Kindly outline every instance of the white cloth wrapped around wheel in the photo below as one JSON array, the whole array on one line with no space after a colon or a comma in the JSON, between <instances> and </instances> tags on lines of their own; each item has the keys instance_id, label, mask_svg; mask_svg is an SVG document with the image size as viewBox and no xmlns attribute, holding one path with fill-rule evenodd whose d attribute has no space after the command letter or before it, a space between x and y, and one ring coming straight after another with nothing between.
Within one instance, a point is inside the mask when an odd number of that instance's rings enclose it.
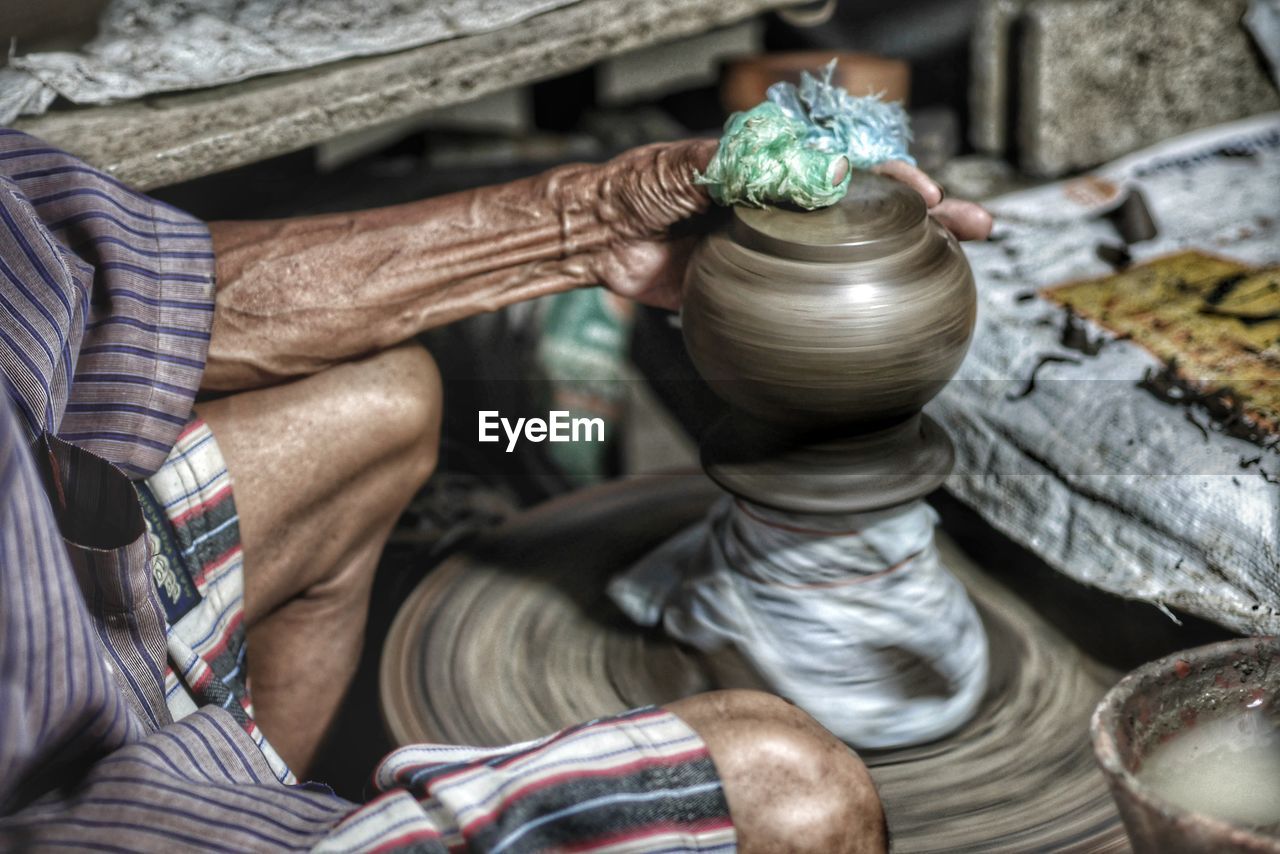
<instances>
[{"instance_id":1,"label":"white cloth wrapped around wheel","mask_svg":"<svg viewBox=\"0 0 1280 854\"><path fill-rule=\"evenodd\" d=\"M961 584L940 563L934 541L935 512L921 500L884 511L835 517L788 514L726 497L701 521L676 535L610 582L610 596L637 624L662 627L673 637L706 652L733 643L777 693L795 702L846 742L860 748L887 748L923 743L951 732L970 719L985 692L988 664L987 641L980 618Z\"/></svg>"}]
</instances>

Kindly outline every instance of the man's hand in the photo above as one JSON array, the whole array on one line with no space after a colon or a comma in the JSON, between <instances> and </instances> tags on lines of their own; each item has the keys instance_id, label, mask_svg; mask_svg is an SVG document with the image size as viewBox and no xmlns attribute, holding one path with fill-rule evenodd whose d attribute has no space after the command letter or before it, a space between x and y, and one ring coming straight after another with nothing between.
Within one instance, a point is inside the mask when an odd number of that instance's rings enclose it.
<instances>
[{"instance_id":1,"label":"man's hand","mask_svg":"<svg viewBox=\"0 0 1280 854\"><path fill-rule=\"evenodd\" d=\"M978 204L958 199L945 199L942 188L920 169L903 161L894 160L885 163L872 170L905 183L921 195L927 206L931 215L962 241L987 239L991 231L993 222L991 214Z\"/></svg>"},{"instance_id":2,"label":"man's hand","mask_svg":"<svg viewBox=\"0 0 1280 854\"><path fill-rule=\"evenodd\" d=\"M693 174L706 168L717 146L714 140L695 140L675 143L660 143L632 150L597 168L595 196L590 200L595 220L610 231L610 239L590 253L589 264L597 280L618 294L651 305L672 309L679 307L685 265L697 237L672 235L672 227L704 213L712 205L705 189L693 183ZM961 240L984 239L991 231L992 215L974 203L943 198L942 189L919 169L901 161L891 161L874 170L909 185L922 196L931 214ZM571 205L581 205L584 200L577 198Z\"/></svg>"},{"instance_id":3,"label":"man's hand","mask_svg":"<svg viewBox=\"0 0 1280 854\"><path fill-rule=\"evenodd\" d=\"M629 151L598 167L600 174L591 176L598 195L591 200L593 218L609 231L609 239L592 251L588 264L596 280L618 294L646 304L675 310L680 306L684 269L697 235L673 236L672 227L698 217L712 206L706 189L693 183L694 173L705 170L718 144L713 140L694 140L681 142L653 144Z\"/></svg>"}]
</instances>

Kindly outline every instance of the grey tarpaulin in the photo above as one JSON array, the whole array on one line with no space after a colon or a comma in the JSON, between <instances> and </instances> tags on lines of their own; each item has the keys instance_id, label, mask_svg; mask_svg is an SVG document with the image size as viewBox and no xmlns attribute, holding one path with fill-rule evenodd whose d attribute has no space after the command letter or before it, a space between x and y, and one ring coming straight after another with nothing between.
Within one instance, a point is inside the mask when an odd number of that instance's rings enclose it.
<instances>
[{"instance_id":1,"label":"grey tarpaulin","mask_svg":"<svg viewBox=\"0 0 1280 854\"><path fill-rule=\"evenodd\" d=\"M994 241L966 246L980 293L979 324L967 361L929 410L946 425L958 451L958 466L946 486L996 527L1075 579L1123 596L1184 610L1243 632L1280 633L1280 451L1195 426L1179 409L1136 387L1139 380L1159 363L1148 351L1130 341L1111 342L1092 357L1062 345L1063 309L1036 294L1041 287L1111 272L1096 252L1099 243L1120 243L1114 224L1097 215L1132 187L1140 189L1160 230L1156 238L1129 247L1135 262L1191 248L1259 265L1280 264L1280 113L1271 113L1180 137L1095 170L1091 175L1005 196L990 203L998 224ZM1067 359L1041 365L1032 393L1020 394L1045 355Z\"/></svg>"},{"instance_id":2,"label":"grey tarpaulin","mask_svg":"<svg viewBox=\"0 0 1280 854\"><path fill-rule=\"evenodd\" d=\"M381 54L508 26L531 16L573 4L577 0L247 0L113 0L103 12L97 37L77 52L51 52L12 56L7 69L0 69L0 123L8 123L21 114L41 114L58 94L77 104L104 104L160 92L207 87L357 56Z\"/></svg>"}]
</instances>

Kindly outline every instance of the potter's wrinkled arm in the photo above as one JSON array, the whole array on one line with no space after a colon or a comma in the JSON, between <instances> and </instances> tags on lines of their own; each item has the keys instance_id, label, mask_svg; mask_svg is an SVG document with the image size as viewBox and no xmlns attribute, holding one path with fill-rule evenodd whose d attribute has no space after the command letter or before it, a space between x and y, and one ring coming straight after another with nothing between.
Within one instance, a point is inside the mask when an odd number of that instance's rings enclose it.
<instances>
[{"instance_id":1,"label":"potter's wrinkled arm","mask_svg":"<svg viewBox=\"0 0 1280 854\"><path fill-rule=\"evenodd\" d=\"M203 388L211 391L246 390L321 371L333 365L388 348L424 330L521 300L600 283L621 295L664 308L678 308L684 263L693 244L693 237L672 238L670 227L708 209L711 200L692 176L706 167L717 143L708 139L638 147L604 164L566 166L528 179L388 208L283 220L211 223L218 277L214 324ZM991 228L990 215L972 203L943 200L940 188L918 169L895 161L878 168L921 192L933 215L962 239L984 238Z\"/></svg>"},{"instance_id":2,"label":"potter's wrinkled arm","mask_svg":"<svg viewBox=\"0 0 1280 854\"><path fill-rule=\"evenodd\" d=\"M666 234L671 225L707 208L708 198L691 180L694 170L704 168L715 143L696 141L643 147L604 164L567 166L529 179L388 208L272 221L211 222L218 278L213 332L204 382L206 390L244 390L314 373L337 363L390 347L421 331L522 300L592 284L604 284L629 297L665 305L676 303L679 261Z\"/></svg>"}]
</instances>

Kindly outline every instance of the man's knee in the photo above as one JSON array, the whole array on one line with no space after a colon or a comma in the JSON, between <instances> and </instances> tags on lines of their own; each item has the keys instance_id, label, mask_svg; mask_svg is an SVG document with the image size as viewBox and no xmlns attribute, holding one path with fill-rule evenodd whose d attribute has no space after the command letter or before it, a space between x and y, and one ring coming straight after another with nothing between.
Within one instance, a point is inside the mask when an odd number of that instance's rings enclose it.
<instances>
[{"instance_id":1,"label":"man's knee","mask_svg":"<svg viewBox=\"0 0 1280 854\"><path fill-rule=\"evenodd\" d=\"M409 488L414 492L430 476L438 459L442 414L442 381L434 359L421 345L411 342L387 351L371 360L370 382L364 389L370 410L368 424L388 452L401 463L396 469L402 473Z\"/></svg>"},{"instance_id":2,"label":"man's knee","mask_svg":"<svg viewBox=\"0 0 1280 854\"><path fill-rule=\"evenodd\" d=\"M703 737L720 774L743 851L879 852L886 850L887 842L883 808L862 760L802 710L773 695L750 691L721 691L682 700L667 706Z\"/></svg>"}]
</instances>

